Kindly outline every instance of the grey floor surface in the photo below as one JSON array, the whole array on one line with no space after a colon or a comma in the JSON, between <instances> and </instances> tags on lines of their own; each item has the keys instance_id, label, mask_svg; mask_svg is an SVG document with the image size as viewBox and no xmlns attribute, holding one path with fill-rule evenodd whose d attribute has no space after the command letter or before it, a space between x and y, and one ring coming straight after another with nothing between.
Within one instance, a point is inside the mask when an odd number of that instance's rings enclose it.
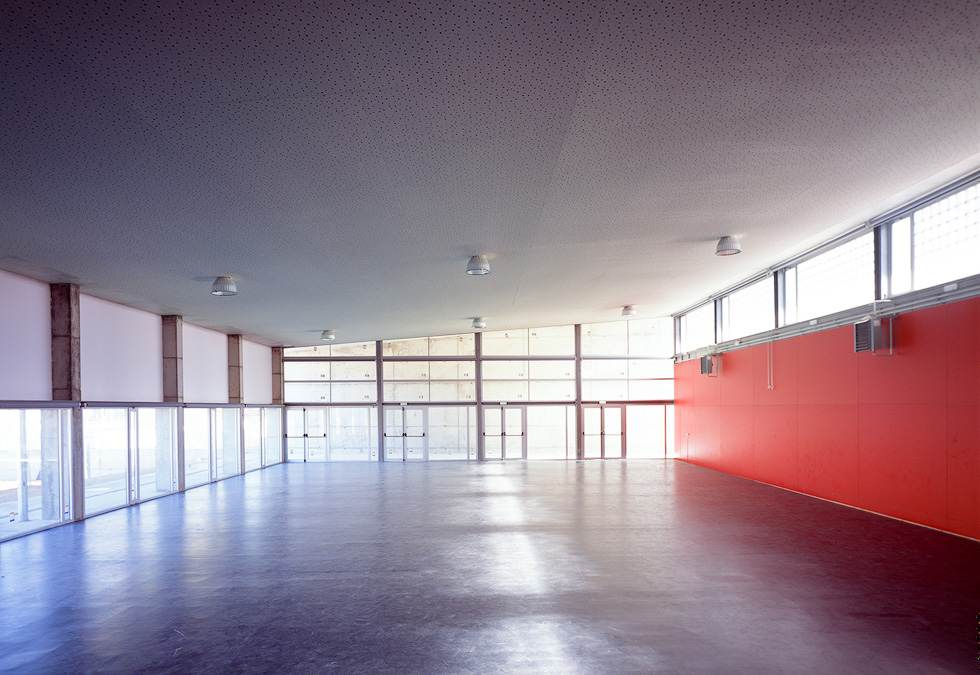
<instances>
[{"instance_id":1,"label":"grey floor surface","mask_svg":"<svg viewBox=\"0 0 980 675\"><path fill-rule=\"evenodd\" d=\"M282 465L0 544L0 671L20 673L787 673L977 673L976 615L980 610L980 543L850 509L675 461Z\"/></svg>"}]
</instances>

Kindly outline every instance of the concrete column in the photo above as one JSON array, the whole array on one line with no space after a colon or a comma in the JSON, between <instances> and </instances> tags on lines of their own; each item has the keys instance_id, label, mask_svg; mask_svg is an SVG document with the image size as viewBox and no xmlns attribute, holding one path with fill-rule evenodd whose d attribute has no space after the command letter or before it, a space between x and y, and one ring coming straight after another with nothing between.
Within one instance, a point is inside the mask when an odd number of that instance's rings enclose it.
<instances>
[{"instance_id":1,"label":"concrete column","mask_svg":"<svg viewBox=\"0 0 980 675\"><path fill-rule=\"evenodd\" d=\"M376 373L377 427L378 457L379 461L385 461L385 444L384 440L385 424L383 404L384 392L383 363L383 342L379 340L376 343L376 358L375 356Z\"/></svg>"},{"instance_id":2,"label":"concrete column","mask_svg":"<svg viewBox=\"0 0 980 675\"><path fill-rule=\"evenodd\" d=\"M475 333L474 339L475 347L475 353L474 372L476 387L475 393L476 397L476 421L477 461L483 461L486 459L485 450L485 426L482 385L483 383L483 366L482 333Z\"/></svg>"},{"instance_id":3,"label":"concrete column","mask_svg":"<svg viewBox=\"0 0 980 675\"><path fill-rule=\"evenodd\" d=\"M52 388L52 401L81 401L80 324L80 304L79 289L76 284L59 283L50 285ZM71 409L71 482L72 520L84 519L84 442L81 407Z\"/></svg>"},{"instance_id":4,"label":"concrete column","mask_svg":"<svg viewBox=\"0 0 980 675\"><path fill-rule=\"evenodd\" d=\"M283 385L284 381L283 370L283 347L272 347L272 405L283 405Z\"/></svg>"},{"instance_id":5,"label":"concrete column","mask_svg":"<svg viewBox=\"0 0 980 675\"><path fill-rule=\"evenodd\" d=\"M52 401L81 401L80 356L80 332L79 287L74 284L50 284L51 312L52 387Z\"/></svg>"},{"instance_id":6,"label":"concrete column","mask_svg":"<svg viewBox=\"0 0 980 675\"><path fill-rule=\"evenodd\" d=\"M162 317L163 357L163 401L169 403L182 403L184 399L183 389L182 330L183 321L181 316L170 315Z\"/></svg>"},{"instance_id":7,"label":"concrete column","mask_svg":"<svg viewBox=\"0 0 980 675\"><path fill-rule=\"evenodd\" d=\"M576 460L584 460L585 456L584 437L584 410L582 400L583 391L582 378L582 349L581 328L581 324L576 324L574 328L575 363L575 419L576 441Z\"/></svg>"},{"instance_id":8,"label":"concrete column","mask_svg":"<svg viewBox=\"0 0 980 675\"><path fill-rule=\"evenodd\" d=\"M228 335L228 367L229 371L228 382L228 403L239 404L244 403L243 396L243 356L242 337L239 333L235 335Z\"/></svg>"}]
</instances>

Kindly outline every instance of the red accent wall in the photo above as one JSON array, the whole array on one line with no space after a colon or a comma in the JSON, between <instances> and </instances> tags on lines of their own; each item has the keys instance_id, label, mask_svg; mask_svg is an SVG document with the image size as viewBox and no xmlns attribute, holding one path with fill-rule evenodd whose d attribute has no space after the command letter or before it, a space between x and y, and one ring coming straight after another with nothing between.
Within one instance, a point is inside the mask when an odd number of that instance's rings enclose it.
<instances>
[{"instance_id":1,"label":"red accent wall","mask_svg":"<svg viewBox=\"0 0 980 675\"><path fill-rule=\"evenodd\" d=\"M722 354L718 378L701 375L698 360L675 365L676 452L682 460L980 540L980 299L972 299L901 315L895 322L895 355L883 356L853 352L853 328L848 326ZM770 347L774 388L767 388Z\"/></svg>"}]
</instances>

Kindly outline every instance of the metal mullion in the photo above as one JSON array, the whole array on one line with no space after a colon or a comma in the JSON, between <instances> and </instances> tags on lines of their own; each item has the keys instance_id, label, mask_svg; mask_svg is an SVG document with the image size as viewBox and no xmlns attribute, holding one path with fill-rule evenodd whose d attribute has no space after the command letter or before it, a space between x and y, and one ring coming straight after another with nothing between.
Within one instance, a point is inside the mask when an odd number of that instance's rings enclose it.
<instances>
[{"instance_id":1,"label":"metal mullion","mask_svg":"<svg viewBox=\"0 0 980 675\"><path fill-rule=\"evenodd\" d=\"M582 345L581 324L575 324L574 328L575 376L575 433L576 441L575 456L576 460L583 460L585 456L584 422L583 393L582 362Z\"/></svg>"},{"instance_id":2,"label":"metal mullion","mask_svg":"<svg viewBox=\"0 0 980 675\"><path fill-rule=\"evenodd\" d=\"M492 356L482 357L482 361L571 361L575 359L575 355L553 356L542 356L514 355L512 356Z\"/></svg>"},{"instance_id":3,"label":"metal mullion","mask_svg":"<svg viewBox=\"0 0 980 675\"><path fill-rule=\"evenodd\" d=\"M217 421L213 408L208 408L210 434L209 435L209 482L215 482L217 479L217 446L216 425Z\"/></svg>"},{"instance_id":4,"label":"metal mullion","mask_svg":"<svg viewBox=\"0 0 980 675\"><path fill-rule=\"evenodd\" d=\"M375 365L376 363L376 379L377 431L378 455L378 461L381 462L385 461L384 433L384 381L383 366L382 341L378 340L376 344Z\"/></svg>"},{"instance_id":5,"label":"metal mullion","mask_svg":"<svg viewBox=\"0 0 980 675\"><path fill-rule=\"evenodd\" d=\"M131 505L139 502L139 482L138 478L139 464L138 455L134 457L134 453L138 454L138 422L136 419L136 408L130 407L127 414L127 473L128 481L127 490L127 504ZM134 479L134 470L138 475ZM136 439L134 443L134 436Z\"/></svg>"},{"instance_id":6,"label":"metal mullion","mask_svg":"<svg viewBox=\"0 0 980 675\"><path fill-rule=\"evenodd\" d=\"M376 356L370 356L335 357L321 357L315 356L313 357L284 357L282 362L352 362L356 361L361 362L376 361Z\"/></svg>"},{"instance_id":7,"label":"metal mullion","mask_svg":"<svg viewBox=\"0 0 980 675\"><path fill-rule=\"evenodd\" d=\"M475 351L474 372L476 384L476 423L477 445L477 461L485 461L485 427L484 412L483 389L483 372L482 333L476 333L474 336L474 347Z\"/></svg>"}]
</instances>

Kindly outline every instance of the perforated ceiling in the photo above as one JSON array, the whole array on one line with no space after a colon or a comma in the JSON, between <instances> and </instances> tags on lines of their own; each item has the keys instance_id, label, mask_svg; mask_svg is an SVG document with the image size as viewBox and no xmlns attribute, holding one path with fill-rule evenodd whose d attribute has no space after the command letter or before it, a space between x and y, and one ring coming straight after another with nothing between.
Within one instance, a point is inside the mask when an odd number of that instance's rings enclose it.
<instances>
[{"instance_id":1,"label":"perforated ceiling","mask_svg":"<svg viewBox=\"0 0 980 675\"><path fill-rule=\"evenodd\" d=\"M323 328L335 328L341 342L462 332L480 315L491 329L617 319L623 304L636 304L639 317L668 314L933 184L980 166L980 4L973 0L662 2L444 2L202 2L4 2L0 112L0 267L48 280L75 280L83 291L275 344L313 344ZM712 256L714 241L723 234L741 234L744 254L724 259ZM236 276L240 292L235 298L212 298L209 283L218 274ZM494 273L482 278L462 274L469 255L489 253Z\"/></svg>"}]
</instances>

